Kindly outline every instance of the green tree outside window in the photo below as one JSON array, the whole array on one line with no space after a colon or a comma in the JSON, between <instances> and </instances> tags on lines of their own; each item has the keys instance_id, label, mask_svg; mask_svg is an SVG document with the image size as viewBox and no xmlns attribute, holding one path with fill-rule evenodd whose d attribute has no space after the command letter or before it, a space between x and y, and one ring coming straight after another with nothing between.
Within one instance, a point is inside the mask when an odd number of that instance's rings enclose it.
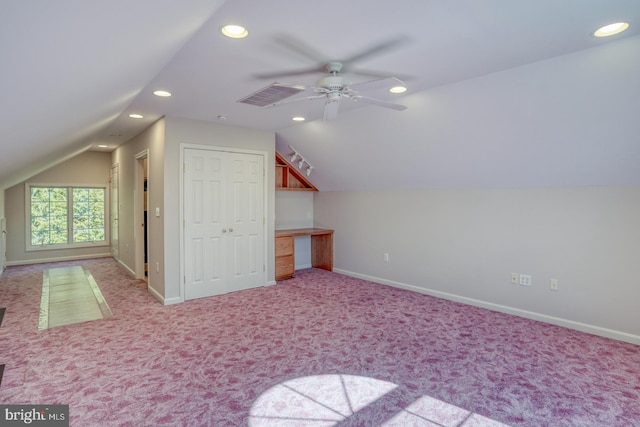
<instances>
[{"instance_id":1,"label":"green tree outside window","mask_svg":"<svg viewBox=\"0 0 640 427\"><path fill-rule=\"evenodd\" d=\"M47 187L31 186L30 196L31 238L31 246L43 246L106 242L106 188L56 187Z\"/></svg>"}]
</instances>

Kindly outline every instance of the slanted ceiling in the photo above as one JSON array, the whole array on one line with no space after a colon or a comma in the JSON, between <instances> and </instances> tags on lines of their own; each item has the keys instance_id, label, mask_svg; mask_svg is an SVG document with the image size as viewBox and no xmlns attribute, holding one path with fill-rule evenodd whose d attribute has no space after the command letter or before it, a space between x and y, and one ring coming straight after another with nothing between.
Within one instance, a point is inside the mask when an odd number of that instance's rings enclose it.
<instances>
[{"instance_id":1,"label":"slanted ceiling","mask_svg":"<svg viewBox=\"0 0 640 427\"><path fill-rule=\"evenodd\" d=\"M640 185L640 122L637 118L640 107L640 36L611 44L432 89L404 98L408 109L398 115L375 109L362 109L348 113L348 119L281 130L277 136L277 150L286 155L291 145L314 164L312 180L320 190L368 190L422 188L494 188L616 186Z\"/></svg>"},{"instance_id":2,"label":"slanted ceiling","mask_svg":"<svg viewBox=\"0 0 640 427\"><path fill-rule=\"evenodd\" d=\"M2 61L0 85L3 99L0 108L2 136L0 143L0 188L10 186L93 146L96 139L120 141L121 131L108 129L146 86L220 6L224 0L159 0L91 2L64 0L58 2L10 0L3 2L0 18L0 54Z\"/></svg>"},{"instance_id":3,"label":"slanted ceiling","mask_svg":"<svg viewBox=\"0 0 640 427\"><path fill-rule=\"evenodd\" d=\"M7 1L0 16L1 93L0 188L11 186L66 158L104 143L108 150L127 141L162 116L175 116L277 132L278 151L287 156L289 144L302 152L314 165L312 180L320 190L426 187L469 187L619 185L640 185L638 136L640 53L640 3L636 0L546 0L526 2L507 0L470 0L324 1L304 11L295 0L217 0L153 0L94 2L63 0L53 2ZM342 74L354 83L391 76L404 79L409 91L399 97L380 91L364 94L408 106L403 112L342 100L336 121L322 122L322 102L315 100L264 108L237 102L274 82L311 87L325 74L318 71L325 62L347 60ZM605 40L590 36L595 27L619 20L631 22L628 32ZM239 41L222 37L219 28L228 22L247 26L250 36ZM151 95L154 89L170 90L174 96L161 99ZM290 120L296 114L308 118L299 125ZM129 119L131 113L143 114L144 119Z\"/></svg>"}]
</instances>

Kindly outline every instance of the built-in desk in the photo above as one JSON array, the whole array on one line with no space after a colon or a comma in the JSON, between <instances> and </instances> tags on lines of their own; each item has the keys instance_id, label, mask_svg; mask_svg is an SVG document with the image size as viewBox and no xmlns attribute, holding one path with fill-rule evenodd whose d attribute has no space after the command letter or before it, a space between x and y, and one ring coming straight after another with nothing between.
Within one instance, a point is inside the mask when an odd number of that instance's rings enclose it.
<instances>
[{"instance_id":1,"label":"built-in desk","mask_svg":"<svg viewBox=\"0 0 640 427\"><path fill-rule=\"evenodd\" d=\"M318 228L302 228L300 229L287 229L275 230L275 279L280 280L292 277L295 273L295 237L302 236L311 236L311 261L312 267L333 271L333 236L334 230Z\"/></svg>"}]
</instances>

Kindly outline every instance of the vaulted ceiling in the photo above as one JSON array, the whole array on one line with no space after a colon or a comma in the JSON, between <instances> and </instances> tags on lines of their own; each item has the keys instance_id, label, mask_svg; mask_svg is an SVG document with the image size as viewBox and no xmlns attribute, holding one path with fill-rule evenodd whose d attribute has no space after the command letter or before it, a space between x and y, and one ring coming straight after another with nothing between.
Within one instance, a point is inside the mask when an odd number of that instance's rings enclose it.
<instances>
[{"instance_id":1,"label":"vaulted ceiling","mask_svg":"<svg viewBox=\"0 0 640 427\"><path fill-rule=\"evenodd\" d=\"M611 185L640 184L639 113L640 109L640 2L636 0L464 0L326 1L309 3L291 0L152 0L93 2L75 0L5 0L0 17L0 94L0 188L15 184L54 163L101 144L112 150L165 114L277 132L278 151L289 155L293 146L315 166L311 178L321 190L429 187ZM394 75L406 82L407 93L393 96L383 86L362 94L409 107L403 112L342 98L336 121L322 121L323 100L303 101L263 108L237 102L275 81L293 85L314 86L323 72L296 73L332 61L344 62L343 75L354 84ZM628 31L604 40L591 36L596 27L618 21L630 22ZM228 39L219 30L227 23L245 25L250 35L243 39ZM168 99L152 95L157 88L173 93ZM295 115L306 117L303 123L291 122ZM128 117L133 113L145 116L139 120Z\"/></svg>"}]
</instances>

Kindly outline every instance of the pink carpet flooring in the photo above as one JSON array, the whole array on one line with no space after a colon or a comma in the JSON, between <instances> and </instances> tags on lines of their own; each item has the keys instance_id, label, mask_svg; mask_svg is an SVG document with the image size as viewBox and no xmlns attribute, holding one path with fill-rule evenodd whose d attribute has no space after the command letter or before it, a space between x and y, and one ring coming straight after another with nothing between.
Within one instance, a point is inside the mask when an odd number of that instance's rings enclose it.
<instances>
[{"instance_id":1,"label":"pink carpet flooring","mask_svg":"<svg viewBox=\"0 0 640 427\"><path fill-rule=\"evenodd\" d=\"M640 347L583 333L313 269L299 271L295 278L272 286L164 307L147 292L145 282L133 280L116 262L109 258L70 263L55 263L7 268L0 279L0 306L8 306L0 334L0 364L7 365L0 390L0 404L70 404L71 426L467 426L640 426ZM38 332L37 327L43 269L80 264L90 269L115 317Z\"/></svg>"}]
</instances>

